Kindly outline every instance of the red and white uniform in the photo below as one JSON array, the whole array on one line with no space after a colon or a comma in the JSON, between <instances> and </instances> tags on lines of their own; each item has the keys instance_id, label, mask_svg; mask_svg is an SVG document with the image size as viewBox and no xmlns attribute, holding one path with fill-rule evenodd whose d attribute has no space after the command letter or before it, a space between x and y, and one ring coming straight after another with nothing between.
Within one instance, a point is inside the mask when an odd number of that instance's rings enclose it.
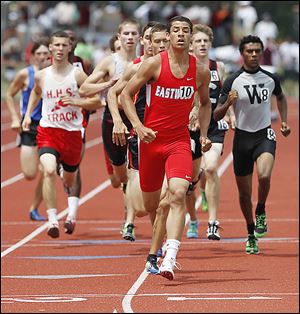
<instances>
[{"instance_id":1,"label":"red and white uniform","mask_svg":"<svg viewBox=\"0 0 300 314\"><path fill-rule=\"evenodd\" d=\"M161 59L161 72L157 80L151 84L147 84L146 97L146 104L144 120L144 125L154 131L158 132L154 141L148 144L141 142L139 148L140 158L139 162L141 189L146 192L151 192L160 189L162 185L165 173L168 180L173 177L181 178L191 182L192 172L192 160L189 131L188 132L189 115L197 88L196 81L196 60L194 56L189 56L189 67L184 77L178 79L172 74L167 51L160 53Z\"/></svg>"},{"instance_id":2,"label":"red and white uniform","mask_svg":"<svg viewBox=\"0 0 300 314\"><path fill-rule=\"evenodd\" d=\"M42 116L38 130L37 143L39 148L51 148L58 152L60 159L66 164L72 166L79 164L80 160L80 154L82 145L81 132L83 121L83 115L80 107L65 105L60 102L60 97L66 95L72 98L80 98L76 79L75 78L75 71L79 70L73 66L67 76L60 82L55 79L52 70L52 66L45 69L45 74L43 82L42 91L43 104L42 109Z\"/></svg>"}]
</instances>

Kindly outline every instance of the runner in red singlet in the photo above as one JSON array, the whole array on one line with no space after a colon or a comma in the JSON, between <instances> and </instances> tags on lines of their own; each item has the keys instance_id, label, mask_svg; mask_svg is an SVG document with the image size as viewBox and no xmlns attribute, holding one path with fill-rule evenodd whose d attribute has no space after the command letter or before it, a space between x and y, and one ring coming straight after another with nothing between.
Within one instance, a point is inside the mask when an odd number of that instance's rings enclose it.
<instances>
[{"instance_id":1,"label":"runner in red singlet","mask_svg":"<svg viewBox=\"0 0 300 314\"><path fill-rule=\"evenodd\" d=\"M158 207L163 180L166 173L170 195L170 210L166 226L167 232L167 249L165 257L160 267L160 274L170 280L174 279L174 269L185 220L185 197L192 175L192 159L189 134L188 130L189 116L194 97L194 93L198 91L203 114L199 117L202 137L201 142L203 151L208 150L211 144L207 137L207 129L209 124L211 112L211 104L209 98L209 88L210 76L209 69L198 62L194 57L189 55L189 46L191 38L193 25L188 18L181 16L176 16L169 21L167 26L170 43L170 49L144 61L138 70L121 93L121 102L128 117L140 139L139 154L140 183L143 194L144 204L147 211L152 212ZM144 124L138 118L132 98L135 94L144 84L147 84L146 104Z\"/></svg>"}]
</instances>

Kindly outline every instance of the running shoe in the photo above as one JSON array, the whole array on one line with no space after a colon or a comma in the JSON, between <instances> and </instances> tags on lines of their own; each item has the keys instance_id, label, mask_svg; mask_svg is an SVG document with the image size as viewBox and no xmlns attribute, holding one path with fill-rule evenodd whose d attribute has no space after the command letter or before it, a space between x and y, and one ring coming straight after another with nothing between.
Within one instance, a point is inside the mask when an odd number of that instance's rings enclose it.
<instances>
[{"instance_id":1,"label":"running shoe","mask_svg":"<svg viewBox=\"0 0 300 314\"><path fill-rule=\"evenodd\" d=\"M54 238L58 238L59 236L59 225L58 221L54 221L56 222L49 222L49 225L47 233L50 237Z\"/></svg>"},{"instance_id":2,"label":"running shoe","mask_svg":"<svg viewBox=\"0 0 300 314\"><path fill-rule=\"evenodd\" d=\"M255 236L256 235L249 234L248 237L248 239L246 243L246 253L249 254L259 254L258 240L257 239Z\"/></svg>"},{"instance_id":3,"label":"running shoe","mask_svg":"<svg viewBox=\"0 0 300 314\"><path fill-rule=\"evenodd\" d=\"M265 236L267 232L266 214L264 213L265 214L257 215L256 216L256 222L254 234L256 238L260 238Z\"/></svg>"},{"instance_id":4,"label":"running shoe","mask_svg":"<svg viewBox=\"0 0 300 314\"><path fill-rule=\"evenodd\" d=\"M76 222L74 219L69 219L67 218L64 223L64 230L66 234L72 234L74 230Z\"/></svg>"},{"instance_id":5,"label":"running shoe","mask_svg":"<svg viewBox=\"0 0 300 314\"><path fill-rule=\"evenodd\" d=\"M126 225L128 226L124 226L123 231L123 237L125 240L134 241L135 241L135 226L131 223L129 224Z\"/></svg>"},{"instance_id":6,"label":"running shoe","mask_svg":"<svg viewBox=\"0 0 300 314\"><path fill-rule=\"evenodd\" d=\"M37 207L35 210L34 208L31 212L30 210L30 219L34 221L46 221L47 219L39 214Z\"/></svg>"},{"instance_id":7,"label":"running shoe","mask_svg":"<svg viewBox=\"0 0 300 314\"><path fill-rule=\"evenodd\" d=\"M223 229L219 226L219 222L216 220L212 222L213 223L208 222L207 234L207 238L210 240L220 240L220 238L219 229Z\"/></svg>"},{"instance_id":8,"label":"running shoe","mask_svg":"<svg viewBox=\"0 0 300 314\"><path fill-rule=\"evenodd\" d=\"M191 222L190 220L187 232L187 238L198 238L198 221L194 222Z\"/></svg>"},{"instance_id":9,"label":"running shoe","mask_svg":"<svg viewBox=\"0 0 300 314\"><path fill-rule=\"evenodd\" d=\"M174 278L174 267L175 267L180 270L181 269L181 265L178 263L177 263L175 259L171 258L167 258L165 257L159 268L159 274L169 280L173 280Z\"/></svg>"},{"instance_id":10,"label":"running shoe","mask_svg":"<svg viewBox=\"0 0 300 314\"><path fill-rule=\"evenodd\" d=\"M154 274L154 275L159 274L159 268L157 264L157 258L155 257L150 256L150 258L148 255L147 261L145 266L147 273Z\"/></svg>"},{"instance_id":11,"label":"running shoe","mask_svg":"<svg viewBox=\"0 0 300 314\"><path fill-rule=\"evenodd\" d=\"M201 199L202 197L201 203L202 211L204 212L208 212L208 204L206 196L204 191L202 191L201 194Z\"/></svg>"}]
</instances>

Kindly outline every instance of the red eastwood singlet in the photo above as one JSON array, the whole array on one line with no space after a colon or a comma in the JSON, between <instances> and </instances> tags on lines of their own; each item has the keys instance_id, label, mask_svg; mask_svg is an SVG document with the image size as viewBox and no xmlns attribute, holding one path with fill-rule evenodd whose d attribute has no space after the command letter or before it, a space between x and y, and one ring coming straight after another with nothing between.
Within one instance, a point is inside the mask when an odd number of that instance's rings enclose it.
<instances>
[{"instance_id":1,"label":"red eastwood singlet","mask_svg":"<svg viewBox=\"0 0 300 314\"><path fill-rule=\"evenodd\" d=\"M172 74L167 53L169 52L165 51L160 53L161 59L161 72L156 82L147 85L147 105L145 109L144 125L163 135L167 134L171 136L184 130L186 130L189 122L189 115L192 105L195 91L197 90L196 83L196 59L192 56L189 57L189 67L186 75L182 78L177 78Z\"/></svg>"},{"instance_id":2,"label":"red eastwood singlet","mask_svg":"<svg viewBox=\"0 0 300 314\"><path fill-rule=\"evenodd\" d=\"M140 184L143 192L152 192L160 189L162 185L165 173L168 180L172 178L181 178L191 182L192 170L192 159L190 143L190 138L188 130L189 116L194 98L194 94L197 90L196 81L196 60L194 56L189 56L189 67L183 78L177 78L172 74L167 51L160 53L161 59L161 71L157 80L151 84L147 84L146 104L144 121L144 125L158 132L154 141L148 144L140 142L139 153Z\"/></svg>"}]
</instances>

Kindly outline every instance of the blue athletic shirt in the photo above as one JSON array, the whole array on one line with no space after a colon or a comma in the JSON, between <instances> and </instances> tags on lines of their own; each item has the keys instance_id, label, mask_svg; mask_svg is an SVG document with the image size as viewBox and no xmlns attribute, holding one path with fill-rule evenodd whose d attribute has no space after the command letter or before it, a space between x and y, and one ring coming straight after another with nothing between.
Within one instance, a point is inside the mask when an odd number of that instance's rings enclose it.
<instances>
[{"instance_id":1,"label":"blue athletic shirt","mask_svg":"<svg viewBox=\"0 0 300 314\"><path fill-rule=\"evenodd\" d=\"M34 67L32 66L30 66L26 69L28 69L29 78L29 82L27 90L23 90L22 92L22 96L20 100L20 104L21 112L22 116L24 116L26 112L28 105L30 94L33 88L34 84ZM34 120L39 121L41 118L42 104L42 100L40 100L40 101L36 107L34 109L31 115L31 119Z\"/></svg>"}]
</instances>

